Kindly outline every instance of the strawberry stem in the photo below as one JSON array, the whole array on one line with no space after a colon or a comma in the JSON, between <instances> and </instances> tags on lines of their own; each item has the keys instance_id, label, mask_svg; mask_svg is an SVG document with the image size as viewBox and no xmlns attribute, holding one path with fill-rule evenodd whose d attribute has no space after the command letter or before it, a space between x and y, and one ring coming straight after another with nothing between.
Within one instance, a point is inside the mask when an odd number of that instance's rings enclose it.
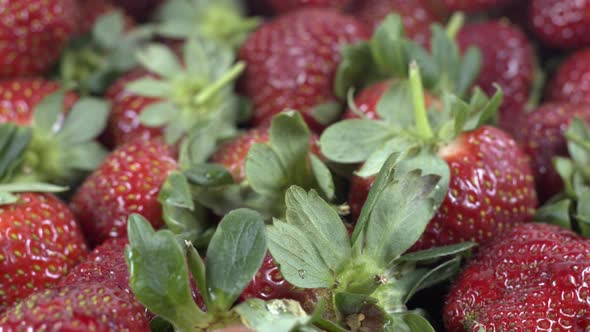
<instances>
[{"instance_id":1,"label":"strawberry stem","mask_svg":"<svg viewBox=\"0 0 590 332\"><path fill-rule=\"evenodd\" d=\"M241 61L233 66L226 74L214 83L208 86L196 96L194 100L197 105L201 105L206 102L221 89L226 86L230 83L234 81L244 70L246 66L245 62Z\"/></svg>"},{"instance_id":2,"label":"strawberry stem","mask_svg":"<svg viewBox=\"0 0 590 332\"><path fill-rule=\"evenodd\" d=\"M409 75L412 97L416 122L416 126L419 136L424 139L427 140L433 137L434 135L429 123L425 102L424 94L424 90L420 74L420 70L418 65L415 61L411 61L409 69Z\"/></svg>"},{"instance_id":3,"label":"strawberry stem","mask_svg":"<svg viewBox=\"0 0 590 332\"><path fill-rule=\"evenodd\" d=\"M463 26L465 21L465 17L463 13L459 12L453 14L448 23L446 30L446 32L449 38L453 40L455 39L457 34L459 31Z\"/></svg>"}]
</instances>

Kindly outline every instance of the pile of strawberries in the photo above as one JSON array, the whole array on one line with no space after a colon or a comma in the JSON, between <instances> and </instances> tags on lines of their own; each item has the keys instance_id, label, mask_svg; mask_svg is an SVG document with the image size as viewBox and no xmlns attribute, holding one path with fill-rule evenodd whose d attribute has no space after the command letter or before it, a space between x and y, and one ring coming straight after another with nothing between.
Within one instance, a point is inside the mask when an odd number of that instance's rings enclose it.
<instances>
[{"instance_id":1,"label":"pile of strawberries","mask_svg":"<svg viewBox=\"0 0 590 332\"><path fill-rule=\"evenodd\" d=\"M461 332L590 331L590 217L590 0L0 0L0 331L438 331Z\"/></svg>"}]
</instances>

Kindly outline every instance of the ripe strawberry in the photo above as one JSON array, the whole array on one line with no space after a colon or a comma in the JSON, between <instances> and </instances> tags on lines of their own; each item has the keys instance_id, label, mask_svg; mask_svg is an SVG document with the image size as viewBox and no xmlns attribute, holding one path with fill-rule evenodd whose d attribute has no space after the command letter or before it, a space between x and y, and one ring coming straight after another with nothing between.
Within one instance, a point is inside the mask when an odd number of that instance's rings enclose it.
<instances>
[{"instance_id":1,"label":"ripe strawberry","mask_svg":"<svg viewBox=\"0 0 590 332\"><path fill-rule=\"evenodd\" d=\"M6 80L0 82L0 103L2 106L0 109L0 123L5 123L9 122L24 126L29 125L31 122L35 107L47 96L57 91L60 87L59 83L39 78L21 78L17 79ZM78 99L76 95L72 93L68 93L64 102L64 109L69 110Z\"/></svg>"},{"instance_id":2,"label":"ripe strawberry","mask_svg":"<svg viewBox=\"0 0 590 332\"><path fill-rule=\"evenodd\" d=\"M570 49L586 46L590 43L590 37L588 27L590 23L590 18L587 14L590 9L590 3L586 1L564 0L532 0L529 9L529 21L537 37L546 45L552 47Z\"/></svg>"},{"instance_id":3,"label":"ripe strawberry","mask_svg":"<svg viewBox=\"0 0 590 332\"><path fill-rule=\"evenodd\" d=\"M551 101L557 101L569 103L577 103L590 102L590 49L584 49L575 52L571 55L560 65L548 86L546 93L547 99Z\"/></svg>"},{"instance_id":4,"label":"ripe strawberry","mask_svg":"<svg viewBox=\"0 0 590 332\"><path fill-rule=\"evenodd\" d=\"M451 180L446 198L419 241L413 246L415 250L467 241L486 242L504 230L510 228L519 223L530 221L534 213L537 203L533 176L526 156L511 137L495 127L485 126L476 130L465 133L441 148L438 153L447 163L451 170ZM355 175L352 180L349 195L349 203L354 219L358 217L375 177L363 178Z\"/></svg>"},{"instance_id":5,"label":"ripe strawberry","mask_svg":"<svg viewBox=\"0 0 590 332\"><path fill-rule=\"evenodd\" d=\"M148 319L145 315L143 306L133 299L132 295L117 287L112 287L98 283L87 282L64 286L33 294L0 316L0 324L4 331L50 330L55 331L128 331L145 332L150 331Z\"/></svg>"},{"instance_id":6,"label":"ripe strawberry","mask_svg":"<svg viewBox=\"0 0 590 332\"><path fill-rule=\"evenodd\" d=\"M430 37L430 25L444 18L444 13L433 5L427 0L406 1L404 0L356 0L350 12L363 21L374 30L375 30L382 21L389 15L395 12L402 16L405 32L407 36L422 45L426 45Z\"/></svg>"},{"instance_id":7,"label":"ripe strawberry","mask_svg":"<svg viewBox=\"0 0 590 332\"><path fill-rule=\"evenodd\" d=\"M449 10L453 11L476 12L485 11L493 9L501 8L517 1L513 0L444 0L444 4L448 7Z\"/></svg>"},{"instance_id":8,"label":"ripe strawberry","mask_svg":"<svg viewBox=\"0 0 590 332\"><path fill-rule=\"evenodd\" d=\"M516 140L530 158L533 171L535 176L537 191L540 201L544 202L563 189L563 182L553 166L553 159L558 156L568 156L567 142L564 135L572 119L576 117L590 124L590 105L586 104L552 103L547 103L518 120L515 127L521 129L515 135Z\"/></svg>"},{"instance_id":9,"label":"ripe strawberry","mask_svg":"<svg viewBox=\"0 0 590 332\"><path fill-rule=\"evenodd\" d=\"M76 0L25 0L21 1L10 1L0 2L0 77L7 78L22 76L32 76L44 74L57 60L62 49L71 37L77 33L78 8Z\"/></svg>"},{"instance_id":10,"label":"ripe strawberry","mask_svg":"<svg viewBox=\"0 0 590 332\"><path fill-rule=\"evenodd\" d=\"M113 151L96 171L87 178L74 195L71 202L71 209L80 221L90 245L97 245L111 237L125 237L127 217L132 213L139 213L149 220L156 228L163 224L161 206L157 199L160 188L166 179L168 173L177 168L177 164L170 147L158 140L138 140L122 146Z\"/></svg>"},{"instance_id":11,"label":"ripe strawberry","mask_svg":"<svg viewBox=\"0 0 590 332\"><path fill-rule=\"evenodd\" d=\"M240 83L243 93L252 99L254 107L252 122L256 125L269 121L273 115L288 109L298 110L303 114L307 123L315 130L323 126L314 116L314 106L337 101L333 89L334 77L341 58L340 49L346 44L353 43L369 38L369 31L364 25L352 17L346 16L330 10L313 8L295 11L279 17L261 26L242 46L238 56L248 64Z\"/></svg>"},{"instance_id":12,"label":"ripe strawberry","mask_svg":"<svg viewBox=\"0 0 590 332\"><path fill-rule=\"evenodd\" d=\"M305 7L321 7L339 9L344 9L352 0L267 0L270 6L275 13L283 13Z\"/></svg>"},{"instance_id":13,"label":"ripe strawberry","mask_svg":"<svg viewBox=\"0 0 590 332\"><path fill-rule=\"evenodd\" d=\"M533 223L516 227L482 249L460 275L447 298L444 313L447 330L451 332L468 331L512 331L516 332L533 331L584 331L590 324L587 280L590 267L590 242L567 230L554 226Z\"/></svg>"},{"instance_id":14,"label":"ripe strawberry","mask_svg":"<svg viewBox=\"0 0 590 332\"><path fill-rule=\"evenodd\" d=\"M8 306L34 292L49 287L55 283L86 255L87 249L80 227L65 204L52 194L34 193L24 193L19 195L16 203L1 205L0 210L0 268L3 276L0 280L0 312L4 311Z\"/></svg>"},{"instance_id":15,"label":"ripe strawberry","mask_svg":"<svg viewBox=\"0 0 590 332\"><path fill-rule=\"evenodd\" d=\"M292 298L296 289L296 288L285 280L280 271L272 256L267 252L262 265L252 280L244 290L240 296L240 299L244 301L250 298L259 298L265 300L288 298Z\"/></svg>"},{"instance_id":16,"label":"ripe strawberry","mask_svg":"<svg viewBox=\"0 0 590 332\"><path fill-rule=\"evenodd\" d=\"M476 46L482 54L482 69L475 84L488 94L493 94L497 88L493 85L497 84L502 88L504 99L499 115L499 124L501 128L512 131L513 118L523 112L532 91L535 56L532 44L524 33L516 26L504 20L467 24L457 34L457 41L463 51L472 46Z\"/></svg>"}]
</instances>

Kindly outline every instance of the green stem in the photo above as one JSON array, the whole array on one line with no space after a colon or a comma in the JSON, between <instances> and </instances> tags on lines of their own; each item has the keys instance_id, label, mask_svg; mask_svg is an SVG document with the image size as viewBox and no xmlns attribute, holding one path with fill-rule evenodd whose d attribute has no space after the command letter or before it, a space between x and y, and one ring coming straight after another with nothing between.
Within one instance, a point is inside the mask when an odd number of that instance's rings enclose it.
<instances>
[{"instance_id":1,"label":"green stem","mask_svg":"<svg viewBox=\"0 0 590 332\"><path fill-rule=\"evenodd\" d=\"M449 21L446 30L447 35L450 39L455 40L456 36L459 31L463 26L465 21L465 17L463 13L459 12L458 12L454 14L453 15Z\"/></svg>"},{"instance_id":2,"label":"green stem","mask_svg":"<svg viewBox=\"0 0 590 332\"><path fill-rule=\"evenodd\" d=\"M208 86L196 96L195 101L196 105L200 105L204 103L208 100L221 89L227 85L235 80L244 70L246 66L245 62L241 61L233 66L227 73L213 84Z\"/></svg>"},{"instance_id":3,"label":"green stem","mask_svg":"<svg viewBox=\"0 0 590 332\"><path fill-rule=\"evenodd\" d=\"M414 108L417 130L420 137L427 140L433 137L434 135L429 123L425 102L423 84L420 75L420 70L418 65L414 60L410 64L409 74L412 97Z\"/></svg>"}]
</instances>

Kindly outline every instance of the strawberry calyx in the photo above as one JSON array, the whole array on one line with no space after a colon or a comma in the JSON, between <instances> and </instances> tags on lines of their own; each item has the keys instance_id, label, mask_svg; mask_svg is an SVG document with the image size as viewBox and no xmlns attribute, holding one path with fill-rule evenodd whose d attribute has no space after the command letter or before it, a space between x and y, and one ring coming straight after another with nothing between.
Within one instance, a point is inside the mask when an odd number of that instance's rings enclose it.
<instances>
[{"instance_id":1,"label":"strawberry calyx","mask_svg":"<svg viewBox=\"0 0 590 332\"><path fill-rule=\"evenodd\" d=\"M590 200L590 129L582 119L577 118L573 118L565 134L569 154L570 158L560 157L554 158L553 163L556 170L562 179L564 184L564 188L563 192L556 195L539 208L535 216L535 220L542 222L552 223L565 228L571 229L587 237L590 237L590 212L589 208Z\"/></svg>"},{"instance_id":2,"label":"strawberry calyx","mask_svg":"<svg viewBox=\"0 0 590 332\"><path fill-rule=\"evenodd\" d=\"M243 62L234 63L234 55L230 49L209 40L192 38L185 43L183 49L183 61L180 61L174 51L161 44L151 44L138 52L137 59L154 77L145 77L129 83L127 87L130 92L143 96L159 98L161 100L147 106L140 115L140 120L143 125L150 127L164 127L164 135L167 142L172 145L191 130L191 135L210 135L214 140L228 136L234 133L240 107L238 98L233 91L233 84L246 66Z\"/></svg>"},{"instance_id":3,"label":"strawberry calyx","mask_svg":"<svg viewBox=\"0 0 590 332\"><path fill-rule=\"evenodd\" d=\"M113 11L99 17L89 33L73 39L62 55L59 70L59 74L63 82L68 86L73 86L82 95L100 95L122 74L136 66L137 62L134 56L135 51L153 35L152 28L148 26L143 26L131 29L127 29L124 15L119 11Z\"/></svg>"},{"instance_id":4,"label":"strawberry calyx","mask_svg":"<svg viewBox=\"0 0 590 332\"><path fill-rule=\"evenodd\" d=\"M258 299L249 300L238 305L234 305L240 294L258 270L266 253L265 223L257 212L246 209L239 209L227 214L220 223L217 230L211 239L204 261L191 243L185 240L184 243L169 230L155 231L144 218L136 214L130 216L128 223L129 242L125 254L130 273L130 287L137 298L152 312L158 315L158 319L168 321L176 331L209 331L213 329L240 324L255 328L269 322L285 324L293 327L311 324L313 318L307 315L296 301L280 300L265 302ZM192 275L207 307L207 312L202 311L195 303L190 292L189 276Z\"/></svg>"},{"instance_id":5,"label":"strawberry calyx","mask_svg":"<svg viewBox=\"0 0 590 332\"><path fill-rule=\"evenodd\" d=\"M13 167L9 177L10 183L26 183L47 182L62 185L74 184L84 174L93 170L100 164L108 152L95 140L105 128L110 104L102 100L88 97L79 99L65 114L63 110L65 92L62 90L45 97L35 108L30 126L30 137L20 155L14 157L17 164Z\"/></svg>"},{"instance_id":6,"label":"strawberry calyx","mask_svg":"<svg viewBox=\"0 0 590 332\"><path fill-rule=\"evenodd\" d=\"M334 199L335 195L334 183L329 170L319 157L310 152L311 133L300 113L295 111L279 113L273 117L269 131L269 143L257 143L249 149L245 162L245 179L236 183L230 172L220 165L199 163L195 163L188 167L184 168L183 172L189 180L193 197L202 205L213 210L217 215L222 215L238 207L249 207L257 210L267 219L284 215L285 211L284 194L290 185L296 185L308 189L317 188L321 193L322 197L330 201Z\"/></svg>"},{"instance_id":7,"label":"strawberry calyx","mask_svg":"<svg viewBox=\"0 0 590 332\"><path fill-rule=\"evenodd\" d=\"M156 14L157 25L156 30L160 36L175 39L188 39L196 37L202 37L217 41L234 49L238 48L247 37L260 23L261 19L254 17L246 17L245 9L240 1L232 0L213 1L207 0L169 0L161 6Z\"/></svg>"},{"instance_id":8,"label":"strawberry calyx","mask_svg":"<svg viewBox=\"0 0 590 332\"><path fill-rule=\"evenodd\" d=\"M308 192L296 186L290 187L286 195L287 212L284 218L273 220L273 224L267 228L268 246L285 279L296 287L326 289L328 293L326 301L331 307L329 312L334 312L341 328L357 329L361 327L380 329L388 325L403 327L410 331L425 331L412 326L431 326L424 318L407 308L406 302L416 291L448 278L458 271L462 257L474 244L468 243L403 255L417 241L444 198L440 191L441 176L416 168L424 164L426 156L395 154L388 159L377 177L351 237L334 209L319 197L314 190ZM444 167L440 160L430 157L428 162ZM444 261L433 269L429 267L429 263L436 262Z\"/></svg>"}]
</instances>

